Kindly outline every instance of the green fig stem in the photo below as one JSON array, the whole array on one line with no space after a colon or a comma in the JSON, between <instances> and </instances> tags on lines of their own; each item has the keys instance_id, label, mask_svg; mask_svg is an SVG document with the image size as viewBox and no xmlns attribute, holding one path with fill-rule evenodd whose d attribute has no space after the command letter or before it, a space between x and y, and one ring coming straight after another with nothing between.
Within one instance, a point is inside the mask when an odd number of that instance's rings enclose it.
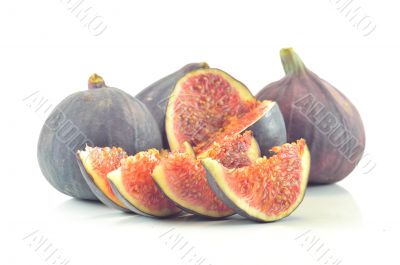
<instances>
[{"instance_id":1,"label":"green fig stem","mask_svg":"<svg viewBox=\"0 0 400 265\"><path fill-rule=\"evenodd\" d=\"M88 89L97 89L101 88L106 87L105 83L103 78L95 73L89 77L88 84Z\"/></svg>"},{"instance_id":2,"label":"green fig stem","mask_svg":"<svg viewBox=\"0 0 400 265\"><path fill-rule=\"evenodd\" d=\"M293 49L294 48L282 48L280 52L281 61L285 72L287 76L288 75L297 74L305 72L306 68L304 64L300 58L297 54Z\"/></svg>"}]
</instances>

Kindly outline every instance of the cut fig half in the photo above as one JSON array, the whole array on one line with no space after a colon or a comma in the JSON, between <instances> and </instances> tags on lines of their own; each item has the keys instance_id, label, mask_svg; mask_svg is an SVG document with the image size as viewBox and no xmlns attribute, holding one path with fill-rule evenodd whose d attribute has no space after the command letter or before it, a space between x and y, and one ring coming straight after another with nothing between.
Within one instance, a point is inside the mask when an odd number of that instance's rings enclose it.
<instances>
[{"instance_id":1,"label":"cut fig half","mask_svg":"<svg viewBox=\"0 0 400 265\"><path fill-rule=\"evenodd\" d=\"M218 69L208 68L191 71L178 80L168 102L166 114L166 133L171 151L182 151L184 142L191 144L196 155L200 155L210 150L214 142L220 143L226 135L243 132L247 129L252 130L256 139L260 145L262 155L269 155L269 149L274 146L283 144L286 140L286 131L283 117L276 103L268 100L257 101L246 86L223 71Z\"/></svg>"},{"instance_id":2,"label":"cut fig half","mask_svg":"<svg viewBox=\"0 0 400 265\"><path fill-rule=\"evenodd\" d=\"M135 96L148 108L158 124L162 135L163 141L163 146L165 149L169 149L168 143L165 131L165 116L168 100L170 95L173 90L176 83L179 79L187 73L197 69L204 68L209 68L208 64L204 62L200 62L198 63L190 63L184 66L180 69L169 75L157 81L141 91L141 92Z\"/></svg>"},{"instance_id":3,"label":"cut fig half","mask_svg":"<svg viewBox=\"0 0 400 265\"><path fill-rule=\"evenodd\" d=\"M176 215L182 211L162 193L157 187L151 176L151 174L155 166L159 163L161 154L155 149L150 149L147 151L140 152L133 156L129 156L121 161L121 167L107 174L112 189L116 195L125 205L130 210L140 215L163 218Z\"/></svg>"},{"instance_id":4,"label":"cut fig half","mask_svg":"<svg viewBox=\"0 0 400 265\"><path fill-rule=\"evenodd\" d=\"M298 206L301 202L304 196L308 180L310 165L310 156L305 140L301 139L296 142L272 148L272 151L276 154L269 158L264 157L257 159L255 163L241 168L229 169L217 161L212 158L206 158L201 161L207 172L207 179L212 189L218 197L239 214L247 218L258 221L267 222L278 220L290 215Z\"/></svg>"},{"instance_id":5,"label":"cut fig half","mask_svg":"<svg viewBox=\"0 0 400 265\"><path fill-rule=\"evenodd\" d=\"M154 169L152 175L158 186L168 198L174 202L177 206L190 213L209 218L223 218L233 215L234 211L220 200L211 189L207 181L206 172L198 159L191 152L172 152L165 156L162 156L159 164ZM216 159L228 167L239 167L251 164L259 157L259 148L251 132L246 132L242 135L231 135L224 138L221 145L209 151L206 155ZM185 143L186 150L190 149L189 144Z\"/></svg>"},{"instance_id":6,"label":"cut fig half","mask_svg":"<svg viewBox=\"0 0 400 265\"><path fill-rule=\"evenodd\" d=\"M126 153L122 148L116 147L103 147L105 148L97 147L92 147L86 146L86 150L79 150L77 153L77 161L82 175L90 189L101 202L110 207L127 212L129 211L123 203L117 197L114 193L107 178L108 173L118 168L122 159L127 157Z\"/></svg>"}]
</instances>

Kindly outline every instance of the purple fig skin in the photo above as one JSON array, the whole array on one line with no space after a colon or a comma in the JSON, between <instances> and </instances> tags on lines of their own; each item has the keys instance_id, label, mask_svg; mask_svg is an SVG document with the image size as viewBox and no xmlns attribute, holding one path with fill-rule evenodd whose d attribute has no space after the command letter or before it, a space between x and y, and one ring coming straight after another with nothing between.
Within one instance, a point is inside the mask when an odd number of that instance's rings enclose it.
<instances>
[{"instance_id":1,"label":"purple fig skin","mask_svg":"<svg viewBox=\"0 0 400 265\"><path fill-rule=\"evenodd\" d=\"M83 177L76 159L76 152L85 148L86 145L93 146L116 146L121 147L131 155L151 148L162 148L162 139L156 122L151 114L144 104L137 99L119 89L106 86L103 79L97 75L92 75L89 80L87 90L81 91L68 96L55 107L46 120L40 133L37 148L37 157L40 169L45 177L51 185L64 194L80 199L93 200L98 199Z\"/></svg>"},{"instance_id":2,"label":"purple fig skin","mask_svg":"<svg viewBox=\"0 0 400 265\"><path fill-rule=\"evenodd\" d=\"M276 146L279 146L287 142L287 138L285 124L283 116L279 108L278 104L274 104L274 106L261 118L254 124L249 128L253 133L253 135L257 141L260 149L261 155L269 157L271 156L270 149Z\"/></svg>"},{"instance_id":3,"label":"purple fig skin","mask_svg":"<svg viewBox=\"0 0 400 265\"><path fill-rule=\"evenodd\" d=\"M169 97L173 90L175 86L176 82L189 72L199 69L209 68L208 64L204 62L200 63L191 63L184 66L177 71L157 81L141 91L141 92L135 96L148 108L156 121L162 134L163 146L164 149L169 149L168 141L165 130L165 115Z\"/></svg>"},{"instance_id":4,"label":"purple fig skin","mask_svg":"<svg viewBox=\"0 0 400 265\"><path fill-rule=\"evenodd\" d=\"M256 96L258 100L273 100L277 102L284 117L287 131L288 143L300 138L305 138L310 149L311 157L311 167L309 179L309 184L324 184L333 183L341 180L351 173L362 157L365 147L365 133L362 120L358 111L348 98L330 84L322 79L305 67L298 55L291 49L282 49L280 55L286 76L280 80L270 84L261 90Z\"/></svg>"}]
</instances>

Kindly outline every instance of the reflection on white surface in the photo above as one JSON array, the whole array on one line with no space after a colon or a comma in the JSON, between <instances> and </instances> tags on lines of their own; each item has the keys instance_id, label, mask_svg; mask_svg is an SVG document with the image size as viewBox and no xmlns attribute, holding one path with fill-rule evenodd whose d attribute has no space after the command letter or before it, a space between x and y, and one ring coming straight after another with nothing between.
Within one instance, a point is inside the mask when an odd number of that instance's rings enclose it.
<instances>
[{"instance_id":1,"label":"reflection on white surface","mask_svg":"<svg viewBox=\"0 0 400 265\"><path fill-rule=\"evenodd\" d=\"M362 223L362 216L355 200L349 192L339 185L333 184L334 185L316 186L308 187L304 200L296 210L288 217L282 220L269 224L274 226L279 225L302 227L355 227L359 227ZM158 219L145 217L133 214L123 213L105 206L98 202L88 201L73 199L69 199L54 209L54 217L62 216L62 220L88 221L93 220L99 221L103 219L118 224L124 224L129 225L141 223L164 226L178 225L186 227L238 226L254 225L259 226L260 224L245 219L237 215L224 220L210 220L192 215L183 215L178 217L166 219Z\"/></svg>"},{"instance_id":2,"label":"reflection on white surface","mask_svg":"<svg viewBox=\"0 0 400 265\"><path fill-rule=\"evenodd\" d=\"M308 226L329 227L333 228L336 227L359 227L362 223L362 217L361 212L355 200L347 190L336 184L331 185L317 186L308 187L305 197L302 203L294 213L289 218L298 219L307 223Z\"/></svg>"}]
</instances>

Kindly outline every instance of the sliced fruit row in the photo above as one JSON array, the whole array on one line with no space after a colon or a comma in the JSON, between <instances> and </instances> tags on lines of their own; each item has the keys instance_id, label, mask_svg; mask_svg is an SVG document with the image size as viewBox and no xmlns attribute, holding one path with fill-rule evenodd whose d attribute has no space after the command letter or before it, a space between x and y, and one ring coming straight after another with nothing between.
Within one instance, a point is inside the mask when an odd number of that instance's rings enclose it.
<instances>
[{"instance_id":1,"label":"sliced fruit row","mask_svg":"<svg viewBox=\"0 0 400 265\"><path fill-rule=\"evenodd\" d=\"M177 215L182 211L210 218L224 218L236 213L251 219L261 221L273 221L289 215L299 204L303 197L307 182L310 161L307 147L304 140L271 149L277 154L269 158L259 156L259 148L250 131L241 134L227 135L220 144L215 142L205 158L195 158L191 152L184 153L160 151L153 149L144 152L140 152L134 156L128 156L119 148L95 148L87 147L85 151L79 151L79 161L82 171L95 194L107 205L121 210L128 211L147 216L166 217Z\"/></svg>"},{"instance_id":2,"label":"sliced fruit row","mask_svg":"<svg viewBox=\"0 0 400 265\"><path fill-rule=\"evenodd\" d=\"M186 143L184 153L161 151L154 149L138 153L133 156L129 156L120 148L112 148L86 147L85 151L78 151L78 160L82 173L93 191L105 205L122 210L149 216L164 217L175 215L183 209L187 212L213 218L225 217L235 213L221 201L213 192L207 183L206 172L198 159L194 156L191 146ZM209 155L229 167L236 167L251 164L259 157L259 146L249 130L243 134L226 136L221 146L215 147Z\"/></svg>"}]
</instances>

